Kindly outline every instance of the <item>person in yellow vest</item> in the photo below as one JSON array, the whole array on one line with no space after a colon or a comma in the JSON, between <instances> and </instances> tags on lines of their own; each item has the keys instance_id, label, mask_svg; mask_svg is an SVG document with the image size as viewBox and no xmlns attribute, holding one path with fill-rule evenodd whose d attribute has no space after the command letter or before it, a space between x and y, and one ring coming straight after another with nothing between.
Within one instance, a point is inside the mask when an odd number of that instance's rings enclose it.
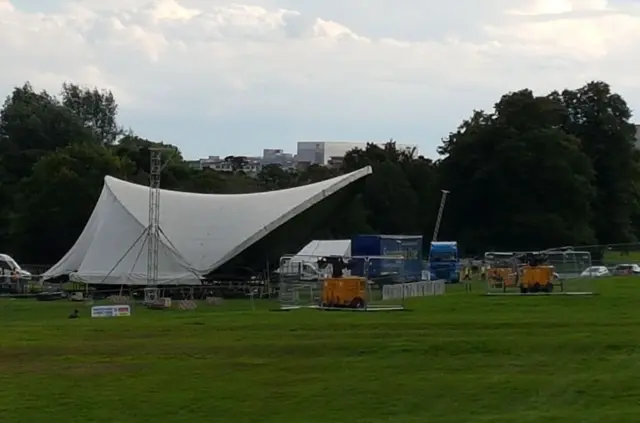
<instances>
[{"instance_id":1,"label":"person in yellow vest","mask_svg":"<svg viewBox=\"0 0 640 423\"><path fill-rule=\"evenodd\" d=\"M471 268L468 266L467 265L464 269L464 275L463 280L471 280Z\"/></svg>"},{"instance_id":2,"label":"person in yellow vest","mask_svg":"<svg viewBox=\"0 0 640 423\"><path fill-rule=\"evenodd\" d=\"M485 281L487 276L487 267L486 263L483 262L480 269L480 276L482 281Z\"/></svg>"}]
</instances>

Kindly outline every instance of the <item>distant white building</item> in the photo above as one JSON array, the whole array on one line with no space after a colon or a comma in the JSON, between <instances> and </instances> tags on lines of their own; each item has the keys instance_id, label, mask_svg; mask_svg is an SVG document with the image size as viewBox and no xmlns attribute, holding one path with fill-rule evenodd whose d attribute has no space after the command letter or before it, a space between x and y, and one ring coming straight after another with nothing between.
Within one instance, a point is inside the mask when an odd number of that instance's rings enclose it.
<instances>
[{"instance_id":1,"label":"distant white building","mask_svg":"<svg viewBox=\"0 0 640 423\"><path fill-rule=\"evenodd\" d=\"M325 165L335 165L341 162L346 153L356 148L365 149L368 142L340 142L318 141L301 141L297 143L297 153L295 158L298 163L303 163ZM398 150L417 151L417 145L403 144L398 143L396 146ZM383 146L389 141L373 143Z\"/></svg>"},{"instance_id":2,"label":"distant white building","mask_svg":"<svg viewBox=\"0 0 640 423\"><path fill-rule=\"evenodd\" d=\"M217 171L226 172L231 172L235 169L233 163L225 160L219 156L210 156L207 158L203 158L196 161L190 161L189 165L197 169L209 168ZM248 157L247 156L246 161L241 170L250 175L255 175L261 170L262 164L258 158Z\"/></svg>"},{"instance_id":3,"label":"distant white building","mask_svg":"<svg viewBox=\"0 0 640 423\"><path fill-rule=\"evenodd\" d=\"M264 149L262 157L260 161L263 166L268 165L278 165L284 169L291 169L295 167L295 162L293 154L289 153L285 153L282 149Z\"/></svg>"}]
</instances>

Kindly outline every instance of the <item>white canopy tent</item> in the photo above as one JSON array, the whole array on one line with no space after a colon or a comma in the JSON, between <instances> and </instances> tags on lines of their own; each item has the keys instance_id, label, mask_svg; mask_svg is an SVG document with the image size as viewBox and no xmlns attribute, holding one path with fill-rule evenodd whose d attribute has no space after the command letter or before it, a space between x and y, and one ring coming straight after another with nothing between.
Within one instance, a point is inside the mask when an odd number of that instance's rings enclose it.
<instances>
[{"instance_id":1,"label":"white canopy tent","mask_svg":"<svg viewBox=\"0 0 640 423\"><path fill-rule=\"evenodd\" d=\"M158 285L192 285L200 283L200 278L224 264L292 218L353 182L372 173L371 167L366 167L354 172L317 183L284 190L247 194L198 194L161 190L160 227L164 236L160 238L158 278ZM146 229L148 225L148 188L107 176L101 194L85 228L74 245L61 260L42 276L47 279L69 274L71 280L95 284L146 285L147 261Z\"/></svg>"},{"instance_id":2,"label":"white canopy tent","mask_svg":"<svg viewBox=\"0 0 640 423\"><path fill-rule=\"evenodd\" d=\"M281 263L282 267L277 270L278 272L291 273L298 273L302 271L316 272L318 259L329 256L336 256L349 257L351 248L351 240L313 240L299 251L297 254L285 258Z\"/></svg>"},{"instance_id":3,"label":"white canopy tent","mask_svg":"<svg viewBox=\"0 0 640 423\"><path fill-rule=\"evenodd\" d=\"M291 258L292 263L312 260L316 260L321 257L332 256L336 256L349 257L351 252L351 241L347 239L348 240L316 240L312 241L300 250L296 255Z\"/></svg>"}]
</instances>

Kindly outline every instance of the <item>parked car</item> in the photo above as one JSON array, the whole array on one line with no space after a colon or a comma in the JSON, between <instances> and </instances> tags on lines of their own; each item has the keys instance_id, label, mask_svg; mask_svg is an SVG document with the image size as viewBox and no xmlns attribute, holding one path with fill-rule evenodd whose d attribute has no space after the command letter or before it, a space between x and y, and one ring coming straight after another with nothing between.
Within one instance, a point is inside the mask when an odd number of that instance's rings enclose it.
<instances>
[{"instance_id":1,"label":"parked car","mask_svg":"<svg viewBox=\"0 0 640 423\"><path fill-rule=\"evenodd\" d=\"M603 277L610 276L610 273L606 266L590 266L581 273L581 277Z\"/></svg>"},{"instance_id":2,"label":"parked car","mask_svg":"<svg viewBox=\"0 0 640 423\"><path fill-rule=\"evenodd\" d=\"M619 264L615 266L613 270L613 274L619 276L624 275L628 275L632 274L636 275L640 274L640 266L636 264Z\"/></svg>"}]
</instances>

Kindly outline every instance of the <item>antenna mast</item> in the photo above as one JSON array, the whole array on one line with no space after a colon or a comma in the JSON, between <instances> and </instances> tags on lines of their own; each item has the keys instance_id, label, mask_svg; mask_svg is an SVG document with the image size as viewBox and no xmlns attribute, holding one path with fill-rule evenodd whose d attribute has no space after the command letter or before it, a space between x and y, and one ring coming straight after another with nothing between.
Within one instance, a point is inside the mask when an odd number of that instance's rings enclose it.
<instances>
[{"instance_id":1,"label":"antenna mast","mask_svg":"<svg viewBox=\"0 0 640 423\"><path fill-rule=\"evenodd\" d=\"M450 192L446 190L441 190L442 194L440 206L433 234L433 238L432 240L433 242L437 241L437 239L443 215L446 200L447 196Z\"/></svg>"},{"instance_id":2,"label":"antenna mast","mask_svg":"<svg viewBox=\"0 0 640 423\"><path fill-rule=\"evenodd\" d=\"M162 164L161 148L150 148L150 174L149 197L149 224L147 234L148 257L147 258L147 285L150 287L157 285L158 277L158 264L159 246L160 224L160 187Z\"/></svg>"}]
</instances>

